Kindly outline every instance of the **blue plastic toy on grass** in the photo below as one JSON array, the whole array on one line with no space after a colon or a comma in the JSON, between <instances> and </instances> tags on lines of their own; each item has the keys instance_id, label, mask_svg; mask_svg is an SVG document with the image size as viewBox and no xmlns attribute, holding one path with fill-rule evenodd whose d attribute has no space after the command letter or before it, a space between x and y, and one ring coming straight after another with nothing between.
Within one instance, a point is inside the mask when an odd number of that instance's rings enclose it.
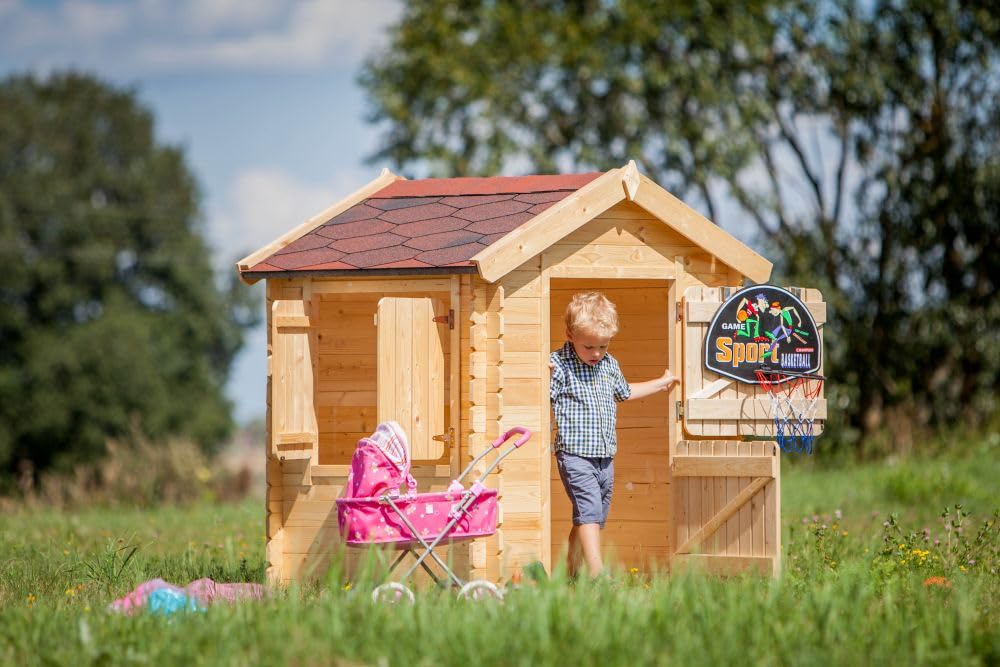
<instances>
[{"instance_id":1,"label":"blue plastic toy on grass","mask_svg":"<svg viewBox=\"0 0 1000 667\"><path fill-rule=\"evenodd\" d=\"M156 590L149 594L147 602L149 612L156 615L168 616L181 611L205 611L194 598L187 595L183 592L164 587Z\"/></svg>"}]
</instances>

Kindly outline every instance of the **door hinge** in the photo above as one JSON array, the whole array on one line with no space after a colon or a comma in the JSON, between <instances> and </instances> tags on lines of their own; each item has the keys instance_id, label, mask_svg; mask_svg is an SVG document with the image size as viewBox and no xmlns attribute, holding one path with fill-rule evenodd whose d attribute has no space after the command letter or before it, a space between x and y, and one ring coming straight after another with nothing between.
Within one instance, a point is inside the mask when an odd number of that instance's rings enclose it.
<instances>
[{"instance_id":1,"label":"door hinge","mask_svg":"<svg viewBox=\"0 0 1000 667\"><path fill-rule=\"evenodd\" d=\"M684 406L682 401L678 400L675 403L676 412L678 421L684 417Z\"/></svg>"},{"instance_id":2,"label":"door hinge","mask_svg":"<svg viewBox=\"0 0 1000 667\"><path fill-rule=\"evenodd\" d=\"M683 322L683 313L682 302L678 301L676 304L676 322Z\"/></svg>"},{"instance_id":3,"label":"door hinge","mask_svg":"<svg viewBox=\"0 0 1000 667\"><path fill-rule=\"evenodd\" d=\"M449 428L447 433L432 436L433 441L448 443L449 444L453 442L454 438L454 428Z\"/></svg>"},{"instance_id":4,"label":"door hinge","mask_svg":"<svg viewBox=\"0 0 1000 667\"><path fill-rule=\"evenodd\" d=\"M434 317L433 320L436 323L447 323L450 329L454 329L454 310L449 308L448 314Z\"/></svg>"}]
</instances>

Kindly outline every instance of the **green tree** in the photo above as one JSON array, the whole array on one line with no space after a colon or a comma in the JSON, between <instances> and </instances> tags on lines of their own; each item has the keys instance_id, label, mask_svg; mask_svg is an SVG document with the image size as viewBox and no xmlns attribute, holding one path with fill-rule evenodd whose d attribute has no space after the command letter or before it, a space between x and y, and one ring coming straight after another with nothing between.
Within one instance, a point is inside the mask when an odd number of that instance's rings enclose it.
<instances>
[{"instance_id":1,"label":"green tree","mask_svg":"<svg viewBox=\"0 0 1000 667\"><path fill-rule=\"evenodd\" d=\"M44 80L18 75L0 81L0 470L12 471L23 461L31 461L36 469L89 458L103 451L106 439L127 437L137 430L150 438L184 434L211 450L231 429L230 406L222 391L230 365L242 342L242 330L255 319L243 290L217 283L200 229L197 187L179 149L155 142L152 115L138 104L132 91L118 90L88 76L61 73Z\"/></svg>"},{"instance_id":2,"label":"green tree","mask_svg":"<svg viewBox=\"0 0 1000 667\"><path fill-rule=\"evenodd\" d=\"M845 335L869 342L850 351L856 355L848 376L857 384L864 418L876 424L882 411L915 417L921 422L949 423L961 419L976 421L996 415L995 389L1000 367L1000 284L1000 208L996 207L1000 188L1000 20L992 3L973 1L897 2L880 2L865 10L849 7L837 24L846 57L868 63L865 95L849 108L850 135L863 170L854 196L859 209L857 238L872 250L857 253L859 243L850 238L836 249L854 284L849 299L855 318L845 324ZM837 70L832 87L841 104L850 103L851 80Z\"/></svg>"},{"instance_id":3,"label":"green tree","mask_svg":"<svg viewBox=\"0 0 1000 667\"><path fill-rule=\"evenodd\" d=\"M996 202L1000 164L995 156L1000 120L997 17L987 2L955 0L811 3L794 1L648 3L635 1L515 2L422 0L408 4L385 49L367 62L359 79L372 100L371 121L384 127L384 142L374 158L440 175L611 168L633 157L647 173L727 228L745 237L749 228L776 261L775 281L820 286L832 306L827 341L832 407L842 442L885 425L887 415L943 424L965 417L982 419L996 413L992 388L1000 368L996 337L1000 316L996 284L1000 226Z\"/></svg>"}]
</instances>

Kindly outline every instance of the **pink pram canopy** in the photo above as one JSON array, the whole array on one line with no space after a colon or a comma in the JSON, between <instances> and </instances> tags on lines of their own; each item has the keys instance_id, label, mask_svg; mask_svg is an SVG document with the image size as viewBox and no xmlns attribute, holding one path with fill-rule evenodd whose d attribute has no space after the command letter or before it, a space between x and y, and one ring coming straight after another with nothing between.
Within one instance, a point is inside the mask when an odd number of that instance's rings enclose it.
<instances>
[{"instance_id":1,"label":"pink pram canopy","mask_svg":"<svg viewBox=\"0 0 1000 667\"><path fill-rule=\"evenodd\" d=\"M399 424L393 421L380 423L373 435L362 439L358 442L342 498L371 498L398 491L405 481L409 493L415 493L417 485L410 472L409 445L405 434Z\"/></svg>"}]
</instances>

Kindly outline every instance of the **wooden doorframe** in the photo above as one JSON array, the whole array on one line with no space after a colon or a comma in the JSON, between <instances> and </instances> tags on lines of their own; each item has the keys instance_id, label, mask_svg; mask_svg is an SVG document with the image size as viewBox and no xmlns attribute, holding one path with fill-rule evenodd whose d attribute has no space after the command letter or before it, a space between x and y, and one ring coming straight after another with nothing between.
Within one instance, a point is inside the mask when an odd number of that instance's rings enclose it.
<instances>
[{"instance_id":1,"label":"wooden doorframe","mask_svg":"<svg viewBox=\"0 0 1000 667\"><path fill-rule=\"evenodd\" d=\"M664 328L667 341L667 353L668 367L681 379L681 369L682 323L678 319L681 282L675 276L684 275L684 256L675 257L675 272L673 276L640 279L615 275L610 271L606 274L593 269L575 271L571 268L565 269L557 276L552 276L550 269L551 258L543 252L540 272L544 320L550 318L552 309L551 296L552 282L575 280L612 284L616 281L640 280L661 283L667 292L667 313ZM669 467L675 446L681 435L679 417L674 406L683 394L680 383L673 388L668 396L667 440L664 451ZM542 537L549 546L553 541L552 528L550 475L550 452L542 466L546 488L542 493L547 502ZM668 553L672 554L676 531L674 514L673 491L667 488L666 516ZM553 428L550 409L543 410L543 424L545 428L547 445L551 448L551 433ZM548 355L549 335L545 335L542 344L545 348L542 357L543 363L547 365ZM546 566L551 570L554 564L550 561L555 555L550 546ZM543 387L543 396L547 396L549 388L546 380ZM542 377L549 377L547 372ZM672 487L672 478L669 483Z\"/></svg>"}]
</instances>

